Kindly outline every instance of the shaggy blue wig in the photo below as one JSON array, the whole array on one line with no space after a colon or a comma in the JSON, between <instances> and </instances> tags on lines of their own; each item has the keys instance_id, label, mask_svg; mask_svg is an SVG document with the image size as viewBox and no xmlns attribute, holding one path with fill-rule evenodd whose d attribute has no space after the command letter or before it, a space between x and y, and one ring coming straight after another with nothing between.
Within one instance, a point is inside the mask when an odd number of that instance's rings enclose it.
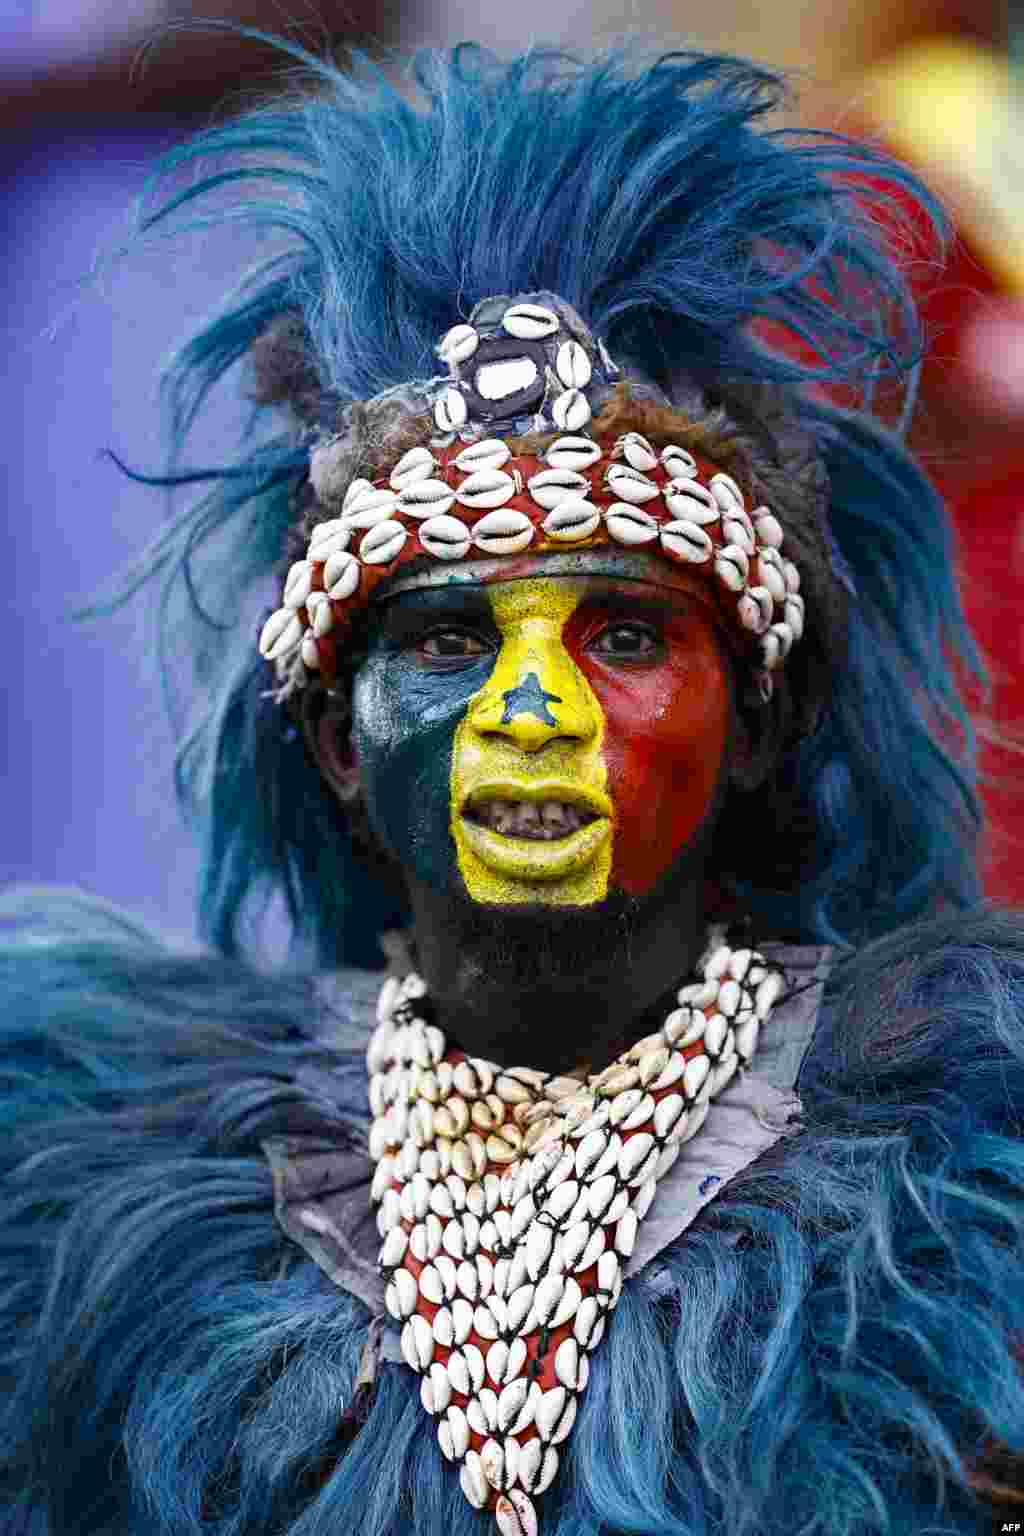
<instances>
[{"instance_id":1,"label":"shaggy blue wig","mask_svg":"<svg viewBox=\"0 0 1024 1536\"><path fill-rule=\"evenodd\" d=\"M316 1005L308 982L262 976L224 957L177 959L116 915L72 908L65 923L49 897L45 934L30 912L0 934L0 1094L6 1133L0 1143L0 1533L13 1536L484 1536L490 1522L467 1505L405 1365L382 1365L372 1402L352 1414L368 1309L335 1286L278 1228L263 1139L306 1132L338 1142L366 1130L364 1044L368 1021L335 1020L336 1047L312 1041ZM841 975L802 1077L803 1124L721 1191L683 1236L625 1287L593 1367L559 1477L543 1501L544 1536L989 1536L992 1512L972 1486L994 1443L1024 1453L1024 1378L1010 1350L1024 1333L1024 931L1013 919L982 915L934 920L877 941ZM350 976L350 996L368 995L365 976Z\"/></svg>"},{"instance_id":2,"label":"shaggy blue wig","mask_svg":"<svg viewBox=\"0 0 1024 1536\"><path fill-rule=\"evenodd\" d=\"M763 931L854 944L943 905L966 906L977 898L970 732L952 677L976 665L953 583L948 529L936 494L892 434L809 393L809 385L835 384L865 407L878 380L911 381L922 351L912 303L874 214L898 220L899 199L925 197L907 172L833 135L796 136L763 124L783 95L778 77L738 60L673 52L651 64L619 50L588 64L544 50L505 63L472 46L416 60L409 93L359 59L347 74L296 50L306 89L209 131L170 156L140 219L150 234L229 223L246 228L260 259L222 308L177 354L165 379L174 444L171 474L148 479L208 486L145 556L139 571L160 584L161 647L169 677L186 658L193 708L179 748L178 790L204 844L201 931L224 954L239 954L261 900L282 897L296 941L320 965L381 963L375 935L406 914L361 865L342 814L311 765L302 739L271 699L255 636L275 590L311 436L269 407L255 409L250 434L230 465L188 467L188 433L211 390L282 320L299 317L316 377L305 384L337 406L435 372L435 339L485 295L550 289L572 303L617 358L672 393L674 379L770 381L817 444L831 479L831 531L856 590L847 622L846 655L817 730L782 767L810 854L795 880L749 879L741 894ZM789 338L786 355L763 344L766 333Z\"/></svg>"}]
</instances>

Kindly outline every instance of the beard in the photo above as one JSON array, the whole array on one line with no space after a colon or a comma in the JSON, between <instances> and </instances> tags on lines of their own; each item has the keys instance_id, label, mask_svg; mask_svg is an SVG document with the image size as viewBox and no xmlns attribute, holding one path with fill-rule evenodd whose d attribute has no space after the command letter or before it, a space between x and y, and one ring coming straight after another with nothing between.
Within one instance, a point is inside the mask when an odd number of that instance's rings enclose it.
<instances>
[{"instance_id":1,"label":"beard","mask_svg":"<svg viewBox=\"0 0 1024 1536\"><path fill-rule=\"evenodd\" d=\"M555 1074L586 1066L596 1071L633 1041L657 1028L674 1003L674 991L703 948L703 860L692 856L679 862L649 894L638 898L613 888L601 903L585 907L559 907L540 904L490 905L474 901L462 887L443 893L410 881L417 966L426 981L437 1019L452 1046L503 1066L526 1066Z\"/></svg>"}]
</instances>

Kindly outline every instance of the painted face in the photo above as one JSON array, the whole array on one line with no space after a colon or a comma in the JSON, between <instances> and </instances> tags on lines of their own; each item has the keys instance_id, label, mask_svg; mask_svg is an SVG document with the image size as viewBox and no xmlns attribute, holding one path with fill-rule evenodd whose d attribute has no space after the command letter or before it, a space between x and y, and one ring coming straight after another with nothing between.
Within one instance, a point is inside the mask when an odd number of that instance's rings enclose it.
<instances>
[{"instance_id":1,"label":"painted face","mask_svg":"<svg viewBox=\"0 0 1024 1536\"><path fill-rule=\"evenodd\" d=\"M371 649L355 680L353 737L372 821L381 838L409 873L436 893L461 887L475 903L491 906L587 907L603 902L611 891L642 899L666 876L706 823L722 775L731 715L731 681L727 656L699 581L679 572L656 581L614 571L552 575L527 563L515 578L503 573L477 578L467 566L449 584L400 592L384 602Z\"/></svg>"}]
</instances>

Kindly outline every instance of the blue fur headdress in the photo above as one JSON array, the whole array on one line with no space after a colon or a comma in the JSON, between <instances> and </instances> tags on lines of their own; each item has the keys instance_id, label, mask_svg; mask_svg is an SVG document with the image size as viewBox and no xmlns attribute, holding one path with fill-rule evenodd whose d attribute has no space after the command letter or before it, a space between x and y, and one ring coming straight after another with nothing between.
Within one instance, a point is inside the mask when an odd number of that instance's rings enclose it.
<instances>
[{"instance_id":1,"label":"blue fur headdress","mask_svg":"<svg viewBox=\"0 0 1024 1536\"><path fill-rule=\"evenodd\" d=\"M435 340L489 294L549 290L573 305L618 360L676 399L691 390L745 392L748 434L770 441L780 409L808 435L830 480L833 564L852 591L843 649L817 729L790 754L775 778L787 822L802 829L799 860L771 859L740 893L763 927L810 938L852 943L945 902L976 898L969 734L949 665L974 660L954 588L948 532L935 493L892 434L807 392L809 383L836 383L866 408L880 379L911 383L921 350L912 304L874 215L899 224L899 198L915 195L909 174L832 135L793 136L764 122L782 95L774 75L732 59L675 53L648 65L625 51L587 65L542 50L505 64L472 46L419 58L407 94L363 62L348 75L300 54L313 88L208 132L171 156L141 225L149 232L228 221L249 231L258 262L218 313L181 349L166 378L176 450L173 483L208 482L209 490L144 559L161 584L164 657L191 655L200 704L181 748L178 786L205 843L201 912L205 936L235 953L261 897L283 896L294 933L322 963L377 960L376 931L403 918L401 904L358 865L344 820L270 700L253 640L275 592L267 578L282 561L315 426L346 405L436 373ZM274 339L273 384L262 383L251 435L232 463L211 470L187 465L187 435L211 389L238 363L267 356Z\"/></svg>"}]
</instances>

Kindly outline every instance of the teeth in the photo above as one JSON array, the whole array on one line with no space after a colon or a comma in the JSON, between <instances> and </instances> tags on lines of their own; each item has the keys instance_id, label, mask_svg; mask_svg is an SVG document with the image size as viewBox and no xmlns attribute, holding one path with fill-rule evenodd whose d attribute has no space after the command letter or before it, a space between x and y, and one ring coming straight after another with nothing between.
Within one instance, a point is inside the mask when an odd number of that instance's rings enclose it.
<instances>
[{"instance_id":1,"label":"teeth","mask_svg":"<svg viewBox=\"0 0 1024 1536\"><path fill-rule=\"evenodd\" d=\"M552 800L538 804L531 802L518 802L496 799L474 807L473 816L481 824L502 835L547 840L552 840L570 835L594 819L590 812L564 802Z\"/></svg>"}]
</instances>

